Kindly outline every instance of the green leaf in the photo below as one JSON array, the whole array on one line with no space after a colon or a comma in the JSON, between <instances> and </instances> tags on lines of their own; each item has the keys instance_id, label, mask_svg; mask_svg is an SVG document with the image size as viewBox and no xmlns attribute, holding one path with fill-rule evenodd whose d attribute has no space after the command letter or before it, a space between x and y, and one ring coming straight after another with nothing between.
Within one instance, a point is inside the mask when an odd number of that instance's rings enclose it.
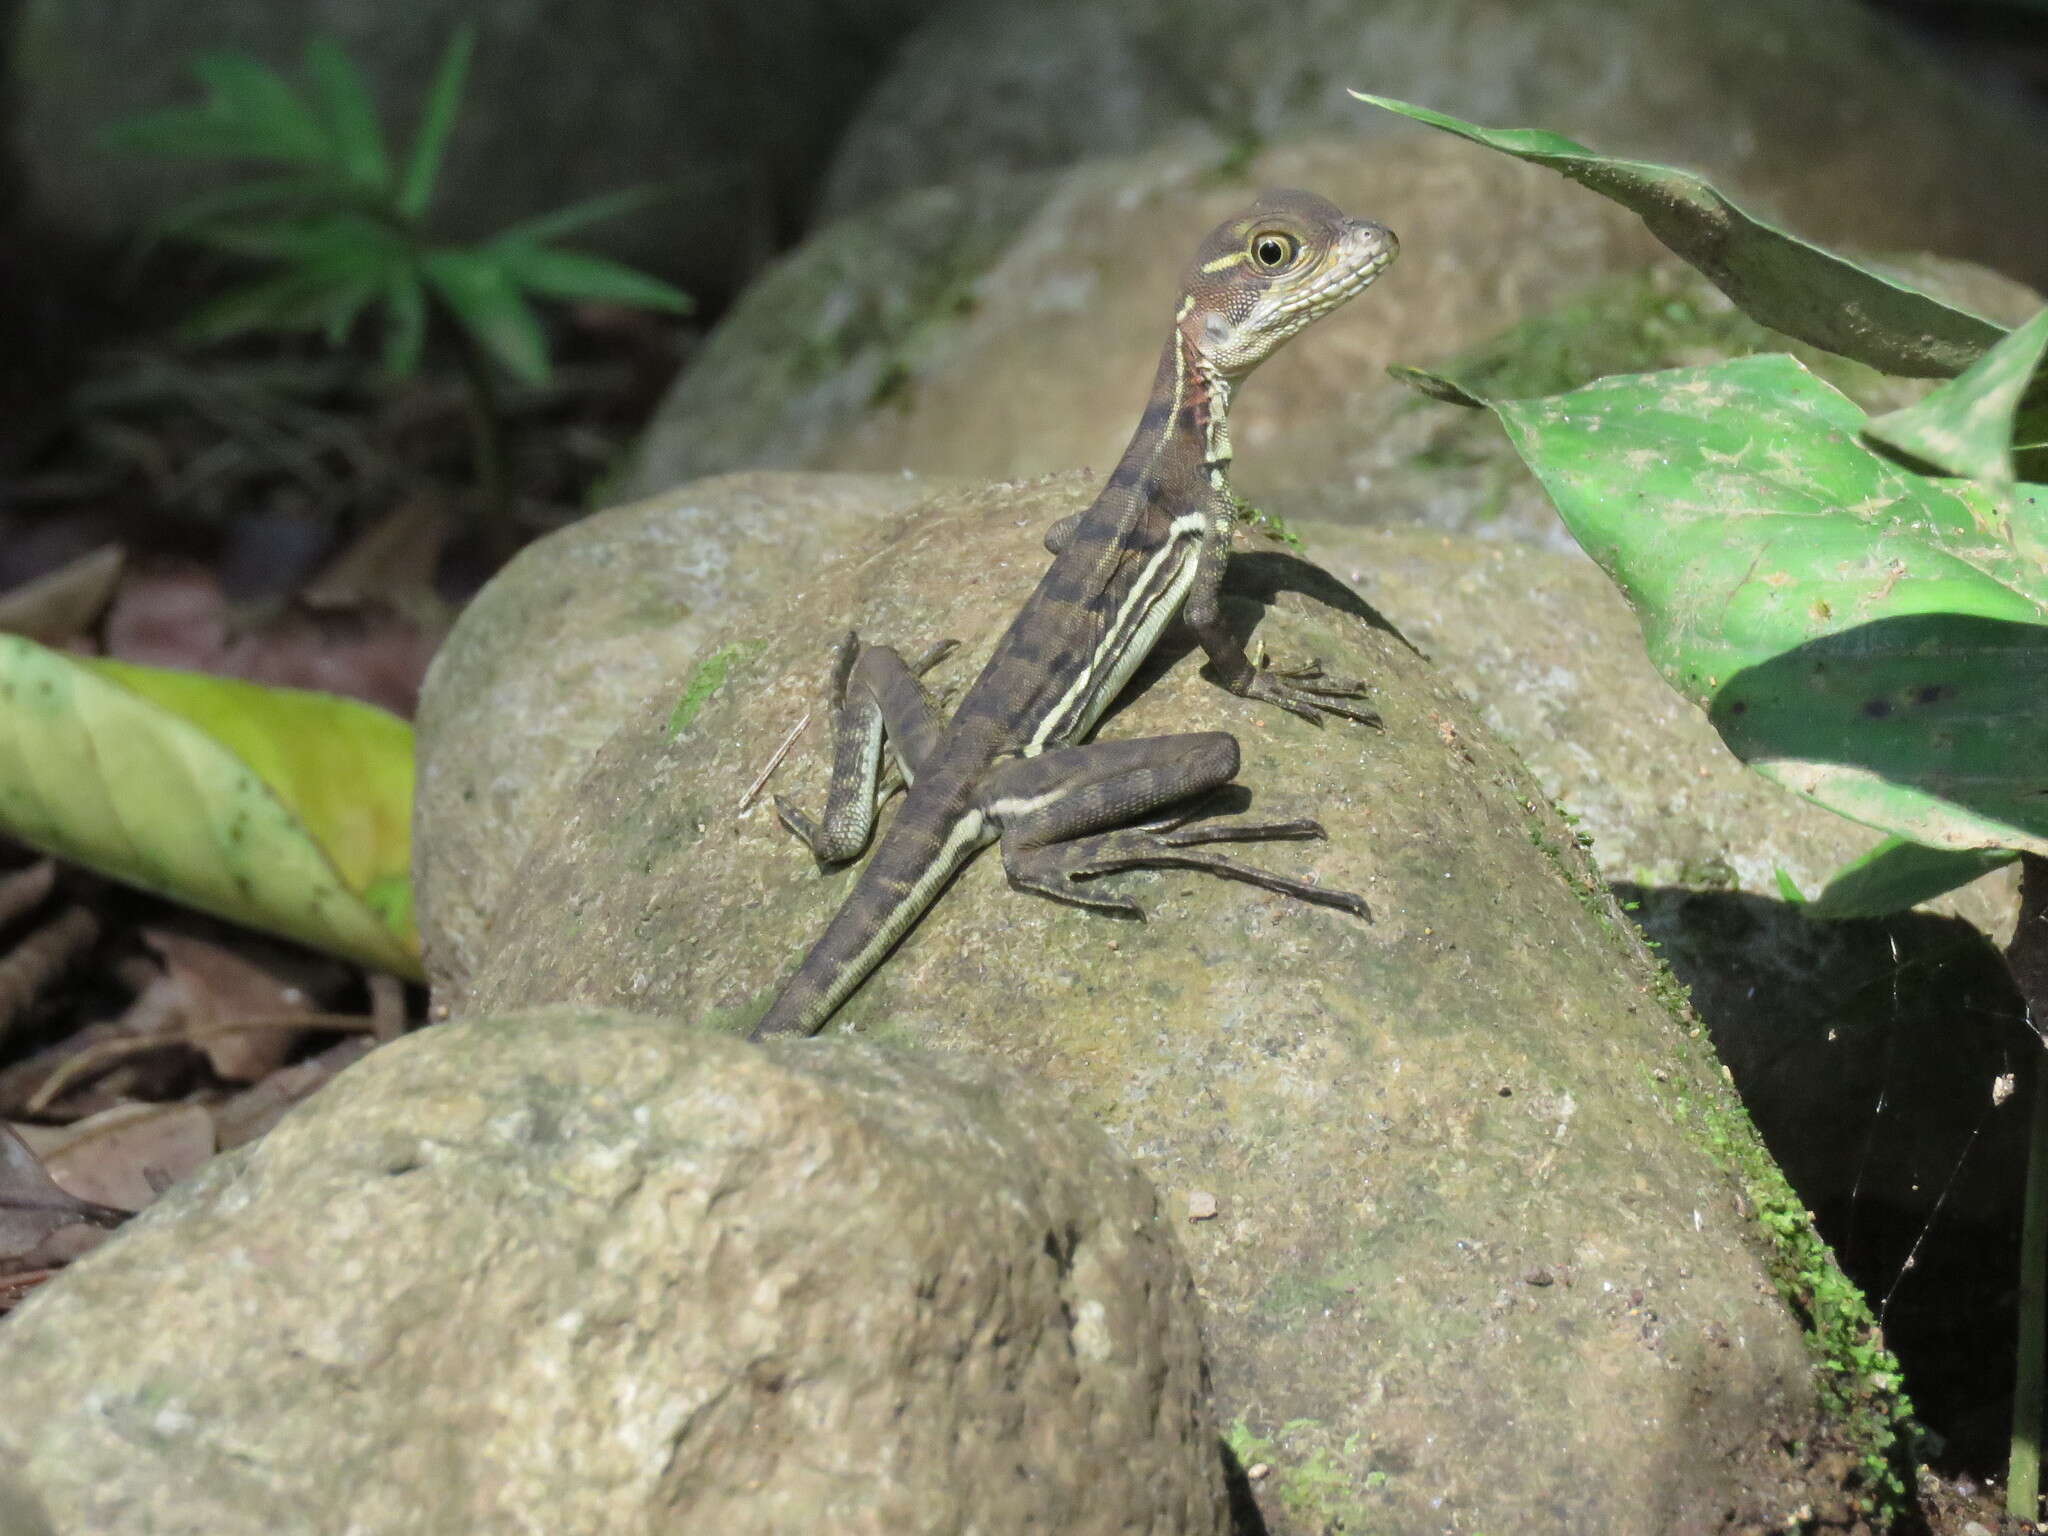
<instances>
[{"instance_id":1,"label":"green leaf","mask_svg":"<svg viewBox=\"0 0 2048 1536\"><path fill-rule=\"evenodd\" d=\"M334 211L346 192L330 175L324 174L300 174L269 177L219 188L184 201L152 221L147 231L152 238L190 234L227 217L282 205L301 216Z\"/></svg>"},{"instance_id":2,"label":"green leaf","mask_svg":"<svg viewBox=\"0 0 2048 1536\"><path fill-rule=\"evenodd\" d=\"M1387 372L1390 377L1427 397L1443 403L1472 408L1486 408L1490 403L1488 398L1474 391L1456 377L1405 364L1388 365Z\"/></svg>"},{"instance_id":3,"label":"green leaf","mask_svg":"<svg viewBox=\"0 0 2048 1536\"><path fill-rule=\"evenodd\" d=\"M2048 354L2048 308L2011 333L1960 376L1940 386L1915 405L1892 412L1869 423L1866 434L1950 474L2009 485L2014 479L2013 450L2020 404L2041 371L2043 357Z\"/></svg>"},{"instance_id":4,"label":"green leaf","mask_svg":"<svg viewBox=\"0 0 2048 1536\"><path fill-rule=\"evenodd\" d=\"M385 711L331 696L63 655L14 636L0 635L0 829L48 852L206 911L408 976L421 975L408 893L413 768L411 728Z\"/></svg>"},{"instance_id":5,"label":"green leaf","mask_svg":"<svg viewBox=\"0 0 2048 1536\"><path fill-rule=\"evenodd\" d=\"M532 385L546 383L550 373L547 341L539 320L498 261L483 252L441 251L428 254L421 263L427 280L465 330L514 377Z\"/></svg>"},{"instance_id":6,"label":"green leaf","mask_svg":"<svg viewBox=\"0 0 2048 1536\"><path fill-rule=\"evenodd\" d=\"M1846 816L1934 847L2048 848L2048 549L2027 535L2048 488L2020 485L2008 503L1977 482L1917 476L1862 442L1863 412L1784 355L1760 355L1696 369L1611 377L1560 396L1492 404L1577 539L1636 606L1651 659L1673 686L1707 710L1730 748L1768 777Z\"/></svg>"},{"instance_id":7,"label":"green leaf","mask_svg":"<svg viewBox=\"0 0 2048 1536\"><path fill-rule=\"evenodd\" d=\"M1788 904L1794 906L1806 906L1807 898L1791 874L1781 866L1774 866L1775 881L1781 897Z\"/></svg>"},{"instance_id":8,"label":"green leaf","mask_svg":"<svg viewBox=\"0 0 2048 1536\"><path fill-rule=\"evenodd\" d=\"M596 196L506 228L496 238L498 242L538 245L558 239L563 235L597 222L611 219L675 195L672 188L660 186L639 186Z\"/></svg>"},{"instance_id":9,"label":"green leaf","mask_svg":"<svg viewBox=\"0 0 2048 1536\"><path fill-rule=\"evenodd\" d=\"M397 208L402 215L416 220L425 213L430 204L448 138L453 129L476 36L474 25L465 23L457 29L444 52L424 102L419 128L398 189Z\"/></svg>"},{"instance_id":10,"label":"green leaf","mask_svg":"<svg viewBox=\"0 0 2048 1536\"><path fill-rule=\"evenodd\" d=\"M427 311L425 290L417 270L408 267L392 274L384 295L387 317L382 361L385 370L397 377L409 377L416 369L423 350Z\"/></svg>"},{"instance_id":11,"label":"green leaf","mask_svg":"<svg viewBox=\"0 0 2048 1536\"><path fill-rule=\"evenodd\" d=\"M1561 135L1540 130L1483 128L1406 102L1354 91L1356 98L1562 174L1632 210L1665 245L1701 271L1755 321L1788 335L1896 375L1948 377L1959 374L2000 339L2004 328L1807 242L1745 211L1697 175L1662 165L1603 156Z\"/></svg>"},{"instance_id":12,"label":"green leaf","mask_svg":"<svg viewBox=\"0 0 2048 1536\"><path fill-rule=\"evenodd\" d=\"M298 331L320 327L347 283L320 269L296 266L273 277L238 288L202 307L178 326L181 338L197 344L215 343L260 330Z\"/></svg>"},{"instance_id":13,"label":"green leaf","mask_svg":"<svg viewBox=\"0 0 2048 1536\"><path fill-rule=\"evenodd\" d=\"M298 215L331 210L347 203L351 190L324 171L311 174L295 174L247 181L194 196L150 221L136 242L131 260L138 265L161 239L180 237L198 240L204 228L231 216L271 208L284 208Z\"/></svg>"},{"instance_id":14,"label":"green leaf","mask_svg":"<svg viewBox=\"0 0 2048 1536\"><path fill-rule=\"evenodd\" d=\"M311 164L336 163L331 142L315 115L284 78L248 53L221 51L199 55L191 66L213 94L206 110L220 119L239 124L253 145L268 146L265 157Z\"/></svg>"},{"instance_id":15,"label":"green leaf","mask_svg":"<svg viewBox=\"0 0 2048 1536\"><path fill-rule=\"evenodd\" d=\"M404 235L375 219L359 213L331 213L308 217L283 217L262 221L211 224L191 232L191 239L227 253L257 258L306 261L352 272L383 274L393 263L411 260L414 248Z\"/></svg>"},{"instance_id":16,"label":"green leaf","mask_svg":"<svg viewBox=\"0 0 2048 1536\"><path fill-rule=\"evenodd\" d=\"M596 301L680 314L689 312L693 304L688 295L666 283L618 262L588 254L498 239L487 248L502 269L520 287L546 297L572 301Z\"/></svg>"},{"instance_id":17,"label":"green leaf","mask_svg":"<svg viewBox=\"0 0 2048 1536\"><path fill-rule=\"evenodd\" d=\"M106 125L97 136L101 147L118 152L137 152L184 159L232 159L304 161L299 154L280 154L268 135L253 127L205 108L178 107L128 117Z\"/></svg>"},{"instance_id":18,"label":"green leaf","mask_svg":"<svg viewBox=\"0 0 2048 1536\"><path fill-rule=\"evenodd\" d=\"M209 343L254 330L324 329L335 339L344 336L364 307L393 282L395 274L411 270L417 258L403 235L362 214L343 214L238 225L215 225L194 233L194 239L237 254L286 262L285 271L223 296L186 321L181 330L187 339Z\"/></svg>"},{"instance_id":19,"label":"green leaf","mask_svg":"<svg viewBox=\"0 0 2048 1536\"><path fill-rule=\"evenodd\" d=\"M378 193L388 190L391 174L383 137L366 83L348 56L332 39L322 37L309 43L305 56L306 71L337 160L355 182Z\"/></svg>"},{"instance_id":20,"label":"green leaf","mask_svg":"<svg viewBox=\"0 0 2048 1536\"><path fill-rule=\"evenodd\" d=\"M363 310L380 292L380 283L368 278L338 280L320 319L328 344L337 347L342 345Z\"/></svg>"},{"instance_id":21,"label":"green leaf","mask_svg":"<svg viewBox=\"0 0 2048 1536\"><path fill-rule=\"evenodd\" d=\"M1708 716L1730 749L1764 776L1844 816L1926 845L1951 849L2011 848L2048 853L2048 717L2040 707L2048 685L2048 626L1939 611L1898 614L1846 629L1734 673L1713 700Z\"/></svg>"},{"instance_id":22,"label":"green leaf","mask_svg":"<svg viewBox=\"0 0 2048 1536\"><path fill-rule=\"evenodd\" d=\"M1820 895L1806 909L1811 916L1829 919L1873 918L1899 913L1968 883L2020 856L2015 851L1991 849L1954 850L1926 847L1898 837L1890 837L1836 872Z\"/></svg>"}]
</instances>

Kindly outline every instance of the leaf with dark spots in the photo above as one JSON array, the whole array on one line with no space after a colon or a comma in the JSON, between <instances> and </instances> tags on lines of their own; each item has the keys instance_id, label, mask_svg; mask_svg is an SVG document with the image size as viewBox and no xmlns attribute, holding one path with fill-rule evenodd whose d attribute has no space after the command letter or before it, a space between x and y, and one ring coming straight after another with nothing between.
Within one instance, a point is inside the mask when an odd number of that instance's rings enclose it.
<instances>
[{"instance_id":1,"label":"leaf with dark spots","mask_svg":"<svg viewBox=\"0 0 2048 1536\"><path fill-rule=\"evenodd\" d=\"M17 685L17 703L0 710L0 830L40 849L204 910L405 975L420 973L409 888L412 735L404 721L351 700L105 659L82 660L0 633L0 678Z\"/></svg>"},{"instance_id":2,"label":"leaf with dark spots","mask_svg":"<svg viewBox=\"0 0 2048 1536\"><path fill-rule=\"evenodd\" d=\"M2048 847L2048 713L2039 706L2048 689L2048 626L1940 611L1894 614L1812 638L1729 675L1709 706L1709 716L1733 752L1776 781L1843 814L1941 851ZM1929 660L1937 658L1955 682L1926 682Z\"/></svg>"},{"instance_id":3,"label":"leaf with dark spots","mask_svg":"<svg viewBox=\"0 0 2048 1536\"><path fill-rule=\"evenodd\" d=\"M1864 412L1785 355L1767 355L1651 374L1614 376L1555 397L1490 403L1574 535L1637 608L1650 658L1674 688L1705 709L1733 751L1767 777L1842 814L1929 846L2048 848L2048 798L2040 794L2048 747L2048 565L2038 558L2020 515L1984 483L1914 474L1864 441Z\"/></svg>"}]
</instances>

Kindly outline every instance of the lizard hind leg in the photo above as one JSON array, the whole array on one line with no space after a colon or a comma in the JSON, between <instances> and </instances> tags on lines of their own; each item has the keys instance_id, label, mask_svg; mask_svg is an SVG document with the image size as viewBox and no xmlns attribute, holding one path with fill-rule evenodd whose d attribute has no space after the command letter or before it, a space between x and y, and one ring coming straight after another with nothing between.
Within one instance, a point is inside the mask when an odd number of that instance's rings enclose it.
<instances>
[{"instance_id":1,"label":"lizard hind leg","mask_svg":"<svg viewBox=\"0 0 2048 1536\"><path fill-rule=\"evenodd\" d=\"M1156 814L1231 782L1239 763L1235 738L1214 732L1075 746L1012 762L996 778L983 798L984 811L1001 825L1004 863L1013 886L1084 908L1130 916L1143 916L1135 901L1087 889L1086 882L1123 869L1172 867L1197 869L1363 916L1370 915L1362 898L1248 865L1205 848L1205 844L1322 838L1325 830L1311 819L1280 822L1194 821L1195 809Z\"/></svg>"},{"instance_id":2,"label":"lizard hind leg","mask_svg":"<svg viewBox=\"0 0 2048 1536\"><path fill-rule=\"evenodd\" d=\"M865 646L850 632L835 650L828 697L833 737L833 771L822 821L814 821L784 796L775 796L774 806L784 826L806 844L823 868L857 858L870 844L880 803L898 786L909 782L934 753L946 722L938 700L922 685L919 677L957 648L958 641L943 640L909 664L890 646ZM885 765L882 749L886 743L892 761Z\"/></svg>"}]
</instances>

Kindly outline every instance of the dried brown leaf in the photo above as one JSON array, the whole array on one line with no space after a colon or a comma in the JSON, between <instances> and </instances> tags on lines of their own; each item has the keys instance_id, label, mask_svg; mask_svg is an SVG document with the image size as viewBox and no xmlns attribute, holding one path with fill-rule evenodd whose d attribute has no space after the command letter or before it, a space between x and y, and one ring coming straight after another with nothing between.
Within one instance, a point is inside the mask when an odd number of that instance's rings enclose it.
<instances>
[{"instance_id":1,"label":"dried brown leaf","mask_svg":"<svg viewBox=\"0 0 2048 1536\"><path fill-rule=\"evenodd\" d=\"M49 895L55 884L55 863L46 859L28 867L0 877L0 929L40 905Z\"/></svg>"},{"instance_id":2,"label":"dried brown leaf","mask_svg":"<svg viewBox=\"0 0 2048 1536\"><path fill-rule=\"evenodd\" d=\"M13 1128L0 1123L0 1268L17 1263L36 1253L53 1234L66 1227L84 1224L102 1228L112 1227L125 1218L125 1212L77 1196L57 1183L40 1157Z\"/></svg>"},{"instance_id":3,"label":"dried brown leaf","mask_svg":"<svg viewBox=\"0 0 2048 1536\"><path fill-rule=\"evenodd\" d=\"M312 1002L298 985L280 977L236 951L204 939L167 930L145 929L142 936L164 961L167 975L183 996L185 1035L204 1052L213 1071L228 1082L256 1082L284 1063L296 1049L300 1036L282 1023L314 1012ZM259 1019L271 1027L241 1031L228 1027Z\"/></svg>"},{"instance_id":4,"label":"dried brown leaf","mask_svg":"<svg viewBox=\"0 0 2048 1536\"><path fill-rule=\"evenodd\" d=\"M0 1070L0 1117L22 1117L30 1113L27 1107L50 1077L75 1055L115 1039L127 1038L126 1033L114 1024L102 1022L88 1025ZM77 1117L106 1105L80 1107ZM67 1104L67 1111L79 1107Z\"/></svg>"},{"instance_id":5,"label":"dried brown leaf","mask_svg":"<svg viewBox=\"0 0 2048 1536\"><path fill-rule=\"evenodd\" d=\"M115 597L104 628L106 652L117 658L139 664L218 672L229 634L229 611L218 579L212 571L194 563L166 563L128 572Z\"/></svg>"},{"instance_id":6,"label":"dried brown leaf","mask_svg":"<svg viewBox=\"0 0 2048 1536\"><path fill-rule=\"evenodd\" d=\"M126 1104L41 1136L43 1163L50 1177L72 1194L100 1205L128 1211L144 1209L168 1186L194 1171L215 1153L213 1119L201 1105L181 1103L164 1105Z\"/></svg>"},{"instance_id":7,"label":"dried brown leaf","mask_svg":"<svg viewBox=\"0 0 2048 1536\"><path fill-rule=\"evenodd\" d=\"M0 955L0 1039L18 1021L41 994L96 943L101 929L97 917L84 907L72 906L44 925L31 931L9 951Z\"/></svg>"},{"instance_id":8,"label":"dried brown leaf","mask_svg":"<svg viewBox=\"0 0 2048 1536\"><path fill-rule=\"evenodd\" d=\"M224 652L216 671L270 686L314 689L363 700L410 719L415 711L420 683L442 633L382 607L319 610L295 606L237 637Z\"/></svg>"},{"instance_id":9,"label":"dried brown leaf","mask_svg":"<svg viewBox=\"0 0 2048 1536\"><path fill-rule=\"evenodd\" d=\"M88 632L106 608L120 580L126 555L120 545L110 544L98 548L37 579L0 594L0 631L23 635L44 645L60 646Z\"/></svg>"},{"instance_id":10,"label":"dried brown leaf","mask_svg":"<svg viewBox=\"0 0 2048 1536\"><path fill-rule=\"evenodd\" d=\"M312 1029L371 1032L375 1025L367 1015L308 1014L272 1019L245 1019L200 1030L184 1030L140 1036L119 1032L99 1038L90 1046L64 1055L24 1102L27 1114L51 1116L55 1107L83 1083L137 1058L172 1050L212 1050L241 1037L273 1032L296 1039Z\"/></svg>"},{"instance_id":11,"label":"dried brown leaf","mask_svg":"<svg viewBox=\"0 0 2048 1536\"><path fill-rule=\"evenodd\" d=\"M446 493L430 489L412 493L374 521L299 591L300 599L309 606L322 609L384 606L430 628L442 626L449 620L448 606L435 590L434 579L443 549L460 525L458 510Z\"/></svg>"},{"instance_id":12,"label":"dried brown leaf","mask_svg":"<svg viewBox=\"0 0 2048 1536\"><path fill-rule=\"evenodd\" d=\"M260 1083L229 1100L212 1107L218 1148L223 1151L251 1142L267 1132L290 1108L308 1097L346 1067L369 1053L375 1046L375 1040L359 1036L343 1041L312 1057L271 1074Z\"/></svg>"}]
</instances>

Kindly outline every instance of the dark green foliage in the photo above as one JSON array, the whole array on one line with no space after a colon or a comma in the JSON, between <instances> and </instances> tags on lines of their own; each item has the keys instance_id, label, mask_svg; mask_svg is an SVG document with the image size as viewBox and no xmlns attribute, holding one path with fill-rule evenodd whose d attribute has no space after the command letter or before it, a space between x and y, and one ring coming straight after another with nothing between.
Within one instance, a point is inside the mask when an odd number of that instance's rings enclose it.
<instances>
[{"instance_id":1,"label":"dark green foliage","mask_svg":"<svg viewBox=\"0 0 2048 1536\"><path fill-rule=\"evenodd\" d=\"M425 227L447 144L455 128L475 33L465 25L451 40L422 104L414 140L402 163L393 159L363 76L334 41L316 38L304 53L303 91L246 53L216 52L195 58L193 69L209 93L203 103L130 118L110 128L105 140L116 148L186 159L242 162L279 169L192 199L157 224L154 234L192 241L272 269L193 314L183 329L193 341L212 342L251 332L319 331L338 345L368 310L381 316L384 366L401 375L417 367L434 312L452 320L464 342L523 383L545 383L550 371L547 338L530 299L607 302L680 314L691 301L666 283L618 263L550 243L582 226L628 212L662 193L637 188L589 200L513 227L480 244L460 246L435 241Z\"/></svg>"},{"instance_id":2,"label":"dark green foliage","mask_svg":"<svg viewBox=\"0 0 2048 1536\"><path fill-rule=\"evenodd\" d=\"M1664 242L1718 285L1754 321L1895 374L1950 377L1917 405L1874 419L1787 356L1756 356L1671 372L1613 375L1559 394L1517 399L1510 379L1462 368L1453 376L1396 371L1433 398L1493 409L1573 533L1637 607L1653 660L1672 685L1706 710L1732 751L1770 778L1893 837L1875 855L1844 872L1813 907L1817 915L1874 915L1938 895L2022 850L2048 851L2048 485L2032 484L2048 429L2048 311L2012 333L1753 217L1696 175L1602 155L1552 133L1482 128L1399 102L1362 98L1560 173L1635 210Z\"/></svg>"}]
</instances>

